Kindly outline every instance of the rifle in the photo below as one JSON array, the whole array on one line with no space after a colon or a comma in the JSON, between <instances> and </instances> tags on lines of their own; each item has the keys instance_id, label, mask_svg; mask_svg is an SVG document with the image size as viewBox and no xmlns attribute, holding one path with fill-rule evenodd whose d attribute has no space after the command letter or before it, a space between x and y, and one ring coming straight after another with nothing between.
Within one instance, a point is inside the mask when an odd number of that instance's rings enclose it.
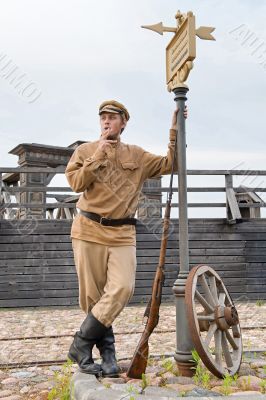
<instances>
[{"instance_id":1,"label":"rifle","mask_svg":"<svg viewBox=\"0 0 266 400\"><path fill-rule=\"evenodd\" d=\"M135 351L129 367L126 374L128 377L138 379L142 378L142 374L145 373L149 351L149 343L148 345L149 338L159 321L159 310L161 302L162 290L162 285L163 287L165 277L164 272L165 259L169 230L169 229L172 195L172 189L175 159L176 155L177 139L177 133L175 139L174 154L170 179L169 192L167 198L166 207L164 216L163 227L159 260L154 279L152 289L152 294L144 313L144 318L147 317L145 327Z\"/></svg>"}]
</instances>

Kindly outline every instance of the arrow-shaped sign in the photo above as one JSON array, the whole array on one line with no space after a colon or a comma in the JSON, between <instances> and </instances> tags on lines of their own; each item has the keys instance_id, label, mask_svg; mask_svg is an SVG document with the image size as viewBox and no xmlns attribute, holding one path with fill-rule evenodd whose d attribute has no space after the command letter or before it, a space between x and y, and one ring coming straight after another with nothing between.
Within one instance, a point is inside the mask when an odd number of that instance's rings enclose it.
<instances>
[{"instance_id":1,"label":"arrow-shaped sign","mask_svg":"<svg viewBox=\"0 0 266 400\"><path fill-rule=\"evenodd\" d=\"M152 30L162 35L163 35L163 32L177 32L177 28L167 27L163 26L163 23L161 22L153 25L149 25L141 26L143 28Z\"/></svg>"},{"instance_id":2,"label":"arrow-shaped sign","mask_svg":"<svg viewBox=\"0 0 266 400\"><path fill-rule=\"evenodd\" d=\"M216 40L212 34L211 36L211 32L212 32L216 29L213 27L207 27L201 26L195 30L196 35L200 38L206 40Z\"/></svg>"},{"instance_id":3,"label":"arrow-shaped sign","mask_svg":"<svg viewBox=\"0 0 266 400\"><path fill-rule=\"evenodd\" d=\"M152 25L143 25L140 27L154 31L162 35L163 35L164 32L172 32L176 33L178 30L178 28L170 27L165 27L162 22ZM200 38L206 40L216 40L213 35L210 34L216 29L213 27L209 27L201 26L195 30L196 35Z\"/></svg>"}]
</instances>

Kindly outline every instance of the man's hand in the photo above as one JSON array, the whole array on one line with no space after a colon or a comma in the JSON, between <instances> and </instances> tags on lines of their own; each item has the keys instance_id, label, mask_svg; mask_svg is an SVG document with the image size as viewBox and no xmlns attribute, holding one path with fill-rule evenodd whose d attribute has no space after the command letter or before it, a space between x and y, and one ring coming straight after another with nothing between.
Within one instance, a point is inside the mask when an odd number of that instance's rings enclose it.
<instances>
[{"instance_id":1,"label":"man's hand","mask_svg":"<svg viewBox=\"0 0 266 400\"><path fill-rule=\"evenodd\" d=\"M172 129L176 130L177 128L177 115L179 111L178 107L174 112L173 114L172 121L171 129ZM186 119L188 115L187 106L185 106L184 111L184 118Z\"/></svg>"},{"instance_id":2,"label":"man's hand","mask_svg":"<svg viewBox=\"0 0 266 400\"><path fill-rule=\"evenodd\" d=\"M98 150L102 151L106 153L107 150L110 149L112 143L117 143L117 140L114 140L108 139L109 133L109 131L108 131L104 133L103 132L99 140L99 142L97 150Z\"/></svg>"}]
</instances>

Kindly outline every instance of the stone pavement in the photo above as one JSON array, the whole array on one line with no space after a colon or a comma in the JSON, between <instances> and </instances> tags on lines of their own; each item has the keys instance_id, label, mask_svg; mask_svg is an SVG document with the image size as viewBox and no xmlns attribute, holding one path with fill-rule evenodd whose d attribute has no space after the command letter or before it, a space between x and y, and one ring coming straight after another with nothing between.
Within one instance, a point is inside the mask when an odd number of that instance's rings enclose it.
<instances>
[{"instance_id":1,"label":"stone pavement","mask_svg":"<svg viewBox=\"0 0 266 400\"><path fill-rule=\"evenodd\" d=\"M0 365L16 363L17 368L9 369L3 367L0 371L0 399L19 400L33 399L46 400L48 391L53 387L54 371L61 371L59 364L66 360L66 355L74 333L79 327L85 316L83 312L77 307L59 308L45 308L0 309ZM143 328L142 319L145 306L139 305L134 307L126 307L113 324L116 340L117 360L127 360L131 358ZM266 351L266 304L260 306L253 302L251 303L236 303L237 309L239 313L245 351ZM160 321L150 340L150 354L154 356L163 354L170 355L175 352L175 309L174 304L162 304L160 312ZM55 364L45 367L34 365L30 366L26 363L45 361ZM96 362L99 355L96 348L94 355ZM71 371L76 371L75 364Z\"/></svg>"},{"instance_id":2,"label":"stone pavement","mask_svg":"<svg viewBox=\"0 0 266 400\"><path fill-rule=\"evenodd\" d=\"M39 308L29 309L25 308L16 310L0 309L0 364L7 363L21 363L42 361L61 360L65 358L74 334L86 315L76 307L70 308ZM118 359L130 358L133 352L143 329L142 320L145 306L138 306L134 307L126 307L113 323L113 327L115 334ZM241 323L244 346L245 350L254 349L266 349L265 339L266 325L266 304L260 307L253 303L236 304ZM175 353L175 306L171 304L161 304L160 321L150 341L150 354L156 354ZM97 359L99 355L96 348L94 355Z\"/></svg>"}]
</instances>

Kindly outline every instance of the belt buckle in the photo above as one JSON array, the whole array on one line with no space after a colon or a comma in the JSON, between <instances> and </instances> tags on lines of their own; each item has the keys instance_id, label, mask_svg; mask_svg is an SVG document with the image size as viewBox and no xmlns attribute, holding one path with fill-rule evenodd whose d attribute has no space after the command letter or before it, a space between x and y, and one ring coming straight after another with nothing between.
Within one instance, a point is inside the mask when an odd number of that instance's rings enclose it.
<instances>
[{"instance_id":1,"label":"belt buckle","mask_svg":"<svg viewBox=\"0 0 266 400\"><path fill-rule=\"evenodd\" d=\"M100 221L99 223L103 225L105 225L103 222L103 220L109 221L111 219L109 218L108 218L101 216Z\"/></svg>"}]
</instances>

